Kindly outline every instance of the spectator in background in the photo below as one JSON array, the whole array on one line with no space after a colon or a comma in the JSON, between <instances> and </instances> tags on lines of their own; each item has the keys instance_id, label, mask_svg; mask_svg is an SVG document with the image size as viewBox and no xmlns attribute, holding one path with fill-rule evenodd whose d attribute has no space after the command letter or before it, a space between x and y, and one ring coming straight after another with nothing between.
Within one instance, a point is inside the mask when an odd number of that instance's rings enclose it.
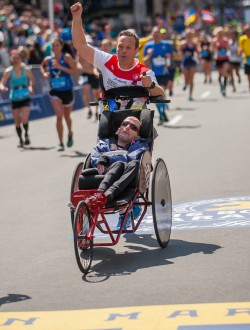
<instances>
[{"instance_id":1,"label":"spectator in background","mask_svg":"<svg viewBox=\"0 0 250 330\"><path fill-rule=\"evenodd\" d=\"M4 46L4 36L3 32L0 31L0 72L4 71L9 65L10 67L10 58L7 50Z\"/></svg>"}]
</instances>

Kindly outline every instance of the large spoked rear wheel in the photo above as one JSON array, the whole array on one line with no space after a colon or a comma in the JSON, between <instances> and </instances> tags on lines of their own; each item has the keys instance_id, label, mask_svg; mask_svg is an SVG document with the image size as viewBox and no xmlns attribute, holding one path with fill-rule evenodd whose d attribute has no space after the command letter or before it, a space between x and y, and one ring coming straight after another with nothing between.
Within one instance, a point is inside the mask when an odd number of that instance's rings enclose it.
<instances>
[{"instance_id":1,"label":"large spoked rear wheel","mask_svg":"<svg viewBox=\"0 0 250 330\"><path fill-rule=\"evenodd\" d=\"M157 240L160 246L164 248L168 245L171 233L172 219L172 205L171 190L168 172L164 161L160 158L156 160L154 168L152 179L151 189L152 207L152 213L155 232Z\"/></svg>"},{"instance_id":2,"label":"large spoked rear wheel","mask_svg":"<svg viewBox=\"0 0 250 330\"><path fill-rule=\"evenodd\" d=\"M89 210L84 201L79 202L75 212L74 223L73 227L74 241L74 247L76 259L79 268L82 273L86 274L90 269L93 257L93 239L89 240L87 236L90 230L91 220Z\"/></svg>"}]
</instances>

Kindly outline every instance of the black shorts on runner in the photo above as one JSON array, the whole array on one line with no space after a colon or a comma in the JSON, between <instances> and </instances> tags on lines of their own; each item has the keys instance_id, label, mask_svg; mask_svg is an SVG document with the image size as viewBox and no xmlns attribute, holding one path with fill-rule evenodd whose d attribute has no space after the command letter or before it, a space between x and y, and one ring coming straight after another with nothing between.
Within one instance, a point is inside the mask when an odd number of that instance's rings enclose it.
<instances>
[{"instance_id":1,"label":"black shorts on runner","mask_svg":"<svg viewBox=\"0 0 250 330\"><path fill-rule=\"evenodd\" d=\"M90 84L92 89L98 89L100 86L100 82L98 77L94 74L82 73L82 78L83 76L84 81L83 85Z\"/></svg>"},{"instance_id":2,"label":"black shorts on runner","mask_svg":"<svg viewBox=\"0 0 250 330\"><path fill-rule=\"evenodd\" d=\"M168 75L159 75L159 76L157 75L156 77L157 81L160 86L166 86L169 80L170 80L170 76Z\"/></svg>"},{"instance_id":3,"label":"black shorts on runner","mask_svg":"<svg viewBox=\"0 0 250 330\"><path fill-rule=\"evenodd\" d=\"M245 63L244 70L245 68L245 73L246 75L250 75L250 65L246 64Z\"/></svg>"},{"instance_id":4,"label":"black shorts on runner","mask_svg":"<svg viewBox=\"0 0 250 330\"><path fill-rule=\"evenodd\" d=\"M224 63L229 63L229 60L228 59L224 59L222 60L217 60L215 61L216 65L216 68L221 68L222 67Z\"/></svg>"},{"instance_id":5,"label":"black shorts on runner","mask_svg":"<svg viewBox=\"0 0 250 330\"><path fill-rule=\"evenodd\" d=\"M31 99L30 98L22 101L12 101L11 103L12 109L16 109L24 107L29 107L31 103Z\"/></svg>"},{"instance_id":6,"label":"black shorts on runner","mask_svg":"<svg viewBox=\"0 0 250 330\"><path fill-rule=\"evenodd\" d=\"M72 105L72 104L74 100L74 95L72 90L66 91L59 91L51 90L50 93L49 93L52 98L59 98L64 106L68 106Z\"/></svg>"},{"instance_id":7,"label":"black shorts on runner","mask_svg":"<svg viewBox=\"0 0 250 330\"><path fill-rule=\"evenodd\" d=\"M235 68L239 68L241 66L241 62L231 61L229 61L230 65L234 67Z\"/></svg>"}]
</instances>

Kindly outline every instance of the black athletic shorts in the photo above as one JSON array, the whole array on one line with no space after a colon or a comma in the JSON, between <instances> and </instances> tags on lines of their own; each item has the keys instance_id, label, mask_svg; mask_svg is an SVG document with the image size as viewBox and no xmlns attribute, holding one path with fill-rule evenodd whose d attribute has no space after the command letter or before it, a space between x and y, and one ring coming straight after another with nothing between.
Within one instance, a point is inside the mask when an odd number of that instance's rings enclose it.
<instances>
[{"instance_id":1,"label":"black athletic shorts","mask_svg":"<svg viewBox=\"0 0 250 330\"><path fill-rule=\"evenodd\" d=\"M246 75L250 75L250 65L246 64L245 63L244 69L245 67L245 73Z\"/></svg>"},{"instance_id":2,"label":"black athletic shorts","mask_svg":"<svg viewBox=\"0 0 250 330\"><path fill-rule=\"evenodd\" d=\"M12 109L16 109L24 107L29 107L31 103L31 99L25 99L27 100L19 101L12 101L11 103Z\"/></svg>"},{"instance_id":3,"label":"black athletic shorts","mask_svg":"<svg viewBox=\"0 0 250 330\"><path fill-rule=\"evenodd\" d=\"M82 73L82 76L84 80L83 81L83 85L90 84L93 89L98 89L100 86L100 82L98 77L94 74Z\"/></svg>"},{"instance_id":4,"label":"black athletic shorts","mask_svg":"<svg viewBox=\"0 0 250 330\"><path fill-rule=\"evenodd\" d=\"M73 104L74 100L74 95L72 90L66 91L59 91L51 90L50 92L50 96L53 98L59 98L64 106L71 106Z\"/></svg>"},{"instance_id":5,"label":"black athletic shorts","mask_svg":"<svg viewBox=\"0 0 250 330\"><path fill-rule=\"evenodd\" d=\"M222 67L224 63L229 63L229 60L228 59L224 59L222 60L217 60L215 61L216 65L216 68L221 68Z\"/></svg>"}]
</instances>

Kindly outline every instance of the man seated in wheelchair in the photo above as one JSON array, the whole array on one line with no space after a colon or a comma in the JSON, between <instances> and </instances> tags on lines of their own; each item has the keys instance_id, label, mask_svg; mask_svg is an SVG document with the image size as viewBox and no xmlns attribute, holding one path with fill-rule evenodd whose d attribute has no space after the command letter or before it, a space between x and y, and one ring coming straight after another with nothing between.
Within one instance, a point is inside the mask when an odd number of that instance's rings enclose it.
<instances>
[{"instance_id":1,"label":"man seated in wheelchair","mask_svg":"<svg viewBox=\"0 0 250 330\"><path fill-rule=\"evenodd\" d=\"M115 136L110 138L100 139L97 144L93 149L91 155L91 167L96 169L96 174L102 175L98 189L104 192L106 196L108 204L117 199L122 199L126 188L126 193L130 192L130 200L133 198L136 186L134 185L139 169L141 155L146 151L150 149L149 147L150 139L141 138L140 135L141 122L137 117L129 116L123 119L119 127L116 131ZM133 210L135 219L140 215L140 206L134 206ZM127 220L123 228L126 230L131 224L130 215L128 215ZM120 214L118 223L115 229L119 230L124 215ZM89 173L88 169L83 171L83 177ZM81 182L79 185L82 186Z\"/></svg>"}]
</instances>

